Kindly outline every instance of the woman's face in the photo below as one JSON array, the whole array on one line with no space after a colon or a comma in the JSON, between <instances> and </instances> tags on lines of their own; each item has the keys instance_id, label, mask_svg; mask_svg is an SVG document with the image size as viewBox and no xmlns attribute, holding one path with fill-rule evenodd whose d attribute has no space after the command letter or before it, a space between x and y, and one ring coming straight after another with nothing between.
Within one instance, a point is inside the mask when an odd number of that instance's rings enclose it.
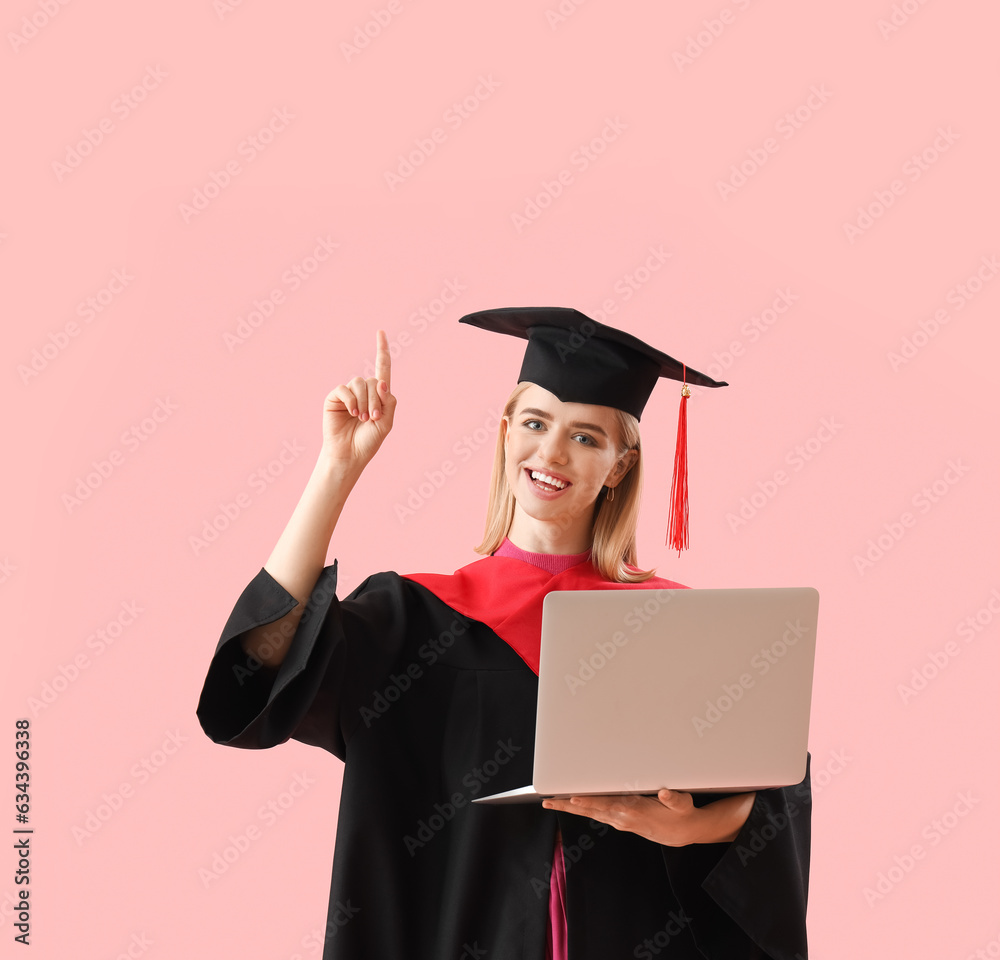
<instances>
[{"instance_id":1,"label":"woman's face","mask_svg":"<svg viewBox=\"0 0 1000 960\"><path fill-rule=\"evenodd\" d=\"M536 520L589 523L593 504L605 484L616 485L636 457L634 451L627 452L620 463L617 451L619 439L613 408L593 404L565 403L540 386L532 384L519 396L514 414L505 421L506 478L519 508Z\"/></svg>"}]
</instances>

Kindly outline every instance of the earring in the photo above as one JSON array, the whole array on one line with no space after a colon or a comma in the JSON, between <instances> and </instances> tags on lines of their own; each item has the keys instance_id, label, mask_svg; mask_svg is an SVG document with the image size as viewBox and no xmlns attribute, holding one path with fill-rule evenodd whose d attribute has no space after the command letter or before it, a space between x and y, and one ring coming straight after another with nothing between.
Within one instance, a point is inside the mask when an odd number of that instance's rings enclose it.
<instances>
[{"instance_id":1,"label":"earring","mask_svg":"<svg viewBox=\"0 0 1000 960\"><path fill-rule=\"evenodd\" d=\"M609 487L606 495L606 499L610 502L613 502L614 498L614 487Z\"/></svg>"}]
</instances>

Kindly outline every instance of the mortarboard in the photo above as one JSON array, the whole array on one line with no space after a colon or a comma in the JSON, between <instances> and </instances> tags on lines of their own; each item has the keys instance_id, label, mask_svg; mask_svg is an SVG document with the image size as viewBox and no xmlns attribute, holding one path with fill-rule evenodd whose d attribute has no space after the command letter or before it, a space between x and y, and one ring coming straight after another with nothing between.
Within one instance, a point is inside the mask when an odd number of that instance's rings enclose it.
<instances>
[{"instance_id":1,"label":"mortarboard","mask_svg":"<svg viewBox=\"0 0 1000 960\"><path fill-rule=\"evenodd\" d=\"M690 384L711 387L728 386L689 367L630 334L601 323L570 307L521 307L480 311L461 317L460 321L491 331L528 340L518 382L530 381L553 393L560 401L597 404L622 410L639 418L656 382L663 377L683 382L672 488L668 543L679 551L688 546L686 407Z\"/></svg>"}]
</instances>

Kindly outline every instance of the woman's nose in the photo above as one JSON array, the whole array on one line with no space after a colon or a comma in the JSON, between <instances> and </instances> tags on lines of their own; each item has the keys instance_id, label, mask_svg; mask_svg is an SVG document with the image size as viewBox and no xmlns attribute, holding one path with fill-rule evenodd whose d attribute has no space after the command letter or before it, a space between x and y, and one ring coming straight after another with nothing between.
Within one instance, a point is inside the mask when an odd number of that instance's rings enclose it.
<instances>
[{"instance_id":1,"label":"woman's nose","mask_svg":"<svg viewBox=\"0 0 1000 960\"><path fill-rule=\"evenodd\" d=\"M542 458L549 462L554 462L565 463L567 458L566 451L567 439L561 436L559 432L555 430L548 430L541 440L539 447L539 453Z\"/></svg>"}]
</instances>

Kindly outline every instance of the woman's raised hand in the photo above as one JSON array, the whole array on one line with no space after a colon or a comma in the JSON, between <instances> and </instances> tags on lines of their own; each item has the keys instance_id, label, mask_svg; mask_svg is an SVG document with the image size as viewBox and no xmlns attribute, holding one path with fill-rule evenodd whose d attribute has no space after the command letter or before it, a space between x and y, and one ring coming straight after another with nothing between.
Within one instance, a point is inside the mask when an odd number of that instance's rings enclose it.
<instances>
[{"instance_id":1,"label":"woman's raised hand","mask_svg":"<svg viewBox=\"0 0 1000 960\"><path fill-rule=\"evenodd\" d=\"M322 452L299 501L265 566L267 572L300 602L280 619L251 629L243 635L241 642L245 651L270 667L277 667L282 663L306 606L307 601L324 569L333 534L347 498L365 466L372 458L391 428L396 401L390 392L390 354L386 334L378 330L375 377L366 379L359 377L334 389L324 401Z\"/></svg>"},{"instance_id":2,"label":"woman's raised hand","mask_svg":"<svg viewBox=\"0 0 1000 960\"><path fill-rule=\"evenodd\" d=\"M361 471L372 458L391 429L396 402L390 391L390 353L386 333L378 329L374 378L355 377L346 384L339 385L325 398L323 422L323 455L333 462Z\"/></svg>"}]
</instances>

